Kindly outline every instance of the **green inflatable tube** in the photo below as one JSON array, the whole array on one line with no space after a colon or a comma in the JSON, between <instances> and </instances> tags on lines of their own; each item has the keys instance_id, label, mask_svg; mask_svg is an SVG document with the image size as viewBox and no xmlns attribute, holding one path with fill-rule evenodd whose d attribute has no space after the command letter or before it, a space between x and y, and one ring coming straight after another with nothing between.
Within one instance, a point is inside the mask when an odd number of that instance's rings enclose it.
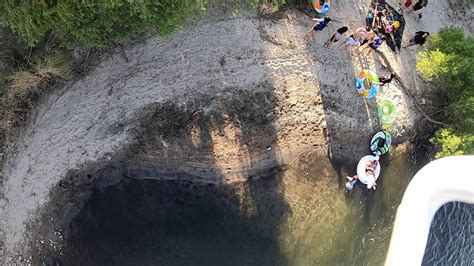
<instances>
[{"instance_id":1,"label":"green inflatable tube","mask_svg":"<svg viewBox=\"0 0 474 266\"><path fill-rule=\"evenodd\" d=\"M388 100L385 100L383 103L378 106L378 116L380 120L383 124L391 124L395 119L396 109L394 105Z\"/></svg>"}]
</instances>

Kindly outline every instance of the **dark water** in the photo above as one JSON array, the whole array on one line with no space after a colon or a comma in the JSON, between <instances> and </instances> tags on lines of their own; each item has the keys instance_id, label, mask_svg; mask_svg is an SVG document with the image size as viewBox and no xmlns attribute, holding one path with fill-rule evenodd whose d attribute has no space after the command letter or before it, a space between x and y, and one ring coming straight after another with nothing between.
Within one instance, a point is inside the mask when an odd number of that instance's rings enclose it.
<instances>
[{"instance_id":1,"label":"dark water","mask_svg":"<svg viewBox=\"0 0 474 266\"><path fill-rule=\"evenodd\" d=\"M262 223L262 221L255 221L255 217L248 217L241 215L238 202L231 192L211 186L196 186L186 182L162 181L139 181L131 179L101 193L94 194L82 213L72 222L72 229L68 238L70 244L67 257L63 264L86 265L285 265L285 259L279 248L272 231L258 230L252 223Z\"/></svg>"},{"instance_id":2,"label":"dark water","mask_svg":"<svg viewBox=\"0 0 474 266\"><path fill-rule=\"evenodd\" d=\"M431 227L428 243L425 252L424 260L422 265L474 265L474 205L463 203L455 202L446 204L439 209L434 218Z\"/></svg>"},{"instance_id":3,"label":"dark water","mask_svg":"<svg viewBox=\"0 0 474 266\"><path fill-rule=\"evenodd\" d=\"M382 173L375 193L358 186L351 194L344 190L344 173L336 173L327 159L308 154L295 163L294 169L285 173L285 177L254 181L234 187L217 187L206 185L195 185L182 181L140 181L129 179L114 187L95 192L79 216L73 220L70 231L66 238L69 244L65 250L66 256L63 262L67 265L382 265L387 251L396 210L405 189L414 174L407 159L409 154L407 149L398 147L392 155L382 159ZM472 265L473 205L448 204L437 213L430 236L430 240L423 265Z\"/></svg>"}]
</instances>

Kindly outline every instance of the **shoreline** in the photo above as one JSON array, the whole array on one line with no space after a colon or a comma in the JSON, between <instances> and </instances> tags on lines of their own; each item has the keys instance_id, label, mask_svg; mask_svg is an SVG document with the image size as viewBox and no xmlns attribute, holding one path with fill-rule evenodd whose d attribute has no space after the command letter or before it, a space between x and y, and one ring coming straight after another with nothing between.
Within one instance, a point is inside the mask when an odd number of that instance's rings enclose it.
<instances>
[{"instance_id":1,"label":"shoreline","mask_svg":"<svg viewBox=\"0 0 474 266\"><path fill-rule=\"evenodd\" d=\"M376 113L377 101L365 101L356 94L353 83L354 72L365 64L383 73L387 71L376 59L367 58L362 65L360 56L350 56L320 47L323 37L313 41L306 41L301 38L309 25L306 17L292 9L283 12L284 16L275 21L243 15L224 20L212 20L212 15L169 39L153 38L126 47L125 51L130 60L125 63L121 54L113 55L102 62L86 76L52 95L37 109L35 117L17 143L18 148L4 169L7 204L0 212L4 218L1 222L6 238L7 253L11 253L24 241L22 232L30 230L23 223L36 219L36 213L49 199L50 189L61 182L70 171L82 165L112 158L126 150L136 158L178 162L203 160L222 172L230 162L240 165L241 173L236 173L237 181L247 180L252 169L267 169L271 172L285 164L281 158L309 147L328 147L333 159L339 161L354 161L368 151L367 143L371 136L379 130ZM421 118L412 108L411 99L395 84L391 84L380 93L381 98L389 98L400 105L400 119L393 125L395 143L405 142L415 132ZM414 62L413 54L406 52L397 59L383 49L395 65L415 93L425 89L417 76L412 77L413 65L405 69L406 65ZM354 15L354 10L365 10L365 5L343 4L334 7L335 12ZM335 29L338 25L331 25L324 36ZM259 161L261 157L267 158L262 167ZM13 206L24 206L20 210Z\"/></svg>"}]
</instances>

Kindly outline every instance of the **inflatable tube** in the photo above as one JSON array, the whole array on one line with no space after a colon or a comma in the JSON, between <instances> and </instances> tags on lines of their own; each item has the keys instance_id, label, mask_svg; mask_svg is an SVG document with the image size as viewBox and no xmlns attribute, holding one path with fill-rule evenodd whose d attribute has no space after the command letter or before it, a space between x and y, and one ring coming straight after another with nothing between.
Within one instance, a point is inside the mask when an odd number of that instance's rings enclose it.
<instances>
[{"instance_id":1,"label":"inflatable tube","mask_svg":"<svg viewBox=\"0 0 474 266\"><path fill-rule=\"evenodd\" d=\"M378 152L380 156L381 155L387 153L391 144L392 138L390 133L386 131L378 131L372 138L370 142L370 149L371 151L375 156ZM384 142L382 145L382 141Z\"/></svg>"},{"instance_id":2,"label":"inflatable tube","mask_svg":"<svg viewBox=\"0 0 474 266\"><path fill-rule=\"evenodd\" d=\"M312 5L315 11L321 14L325 14L329 11L330 7L330 5L329 0L325 0L322 6L319 0L312 0Z\"/></svg>"},{"instance_id":3,"label":"inflatable tube","mask_svg":"<svg viewBox=\"0 0 474 266\"><path fill-rule=\"evenodd\" d=\"M378 106L378 112L377 110L378 116L379 118L383 125L384 124L389 124L393 123L395 119L396 109L394 105L388 100L385 100L383 103Z\"/></svg>"},{"instance_id":4,"label":"inflatable tube","mask_svg":"<svg viewBox=\"0 0 474 266\"><path fill-rule=\"evenodd\" d=\"M378 157L376 157L372 155L366 155L360 159L358 164L357 167L357 172L358 178L361 183L366 184L369 189L371 189L373 185L373 182L377 180L380 174L381 167L379 162L376 167L374 172L375 176L375 180L371 180L367 177L365 172L366 164L370 161L374 160L378 160Z\"/></svg>"},{"instance_id":5,"label":"inflatable tube","mask_svg":"<svg viewBox=\"0 0 474 266\"><path fill-rule=\"evenodd\" d=\"M379 90L379 85L380 81L378 77L374 71L368 70L360 70L356 78L356 88L360 95L361 95L366 98L372 98L376 96Z\"/></svg>"}]
</instances>

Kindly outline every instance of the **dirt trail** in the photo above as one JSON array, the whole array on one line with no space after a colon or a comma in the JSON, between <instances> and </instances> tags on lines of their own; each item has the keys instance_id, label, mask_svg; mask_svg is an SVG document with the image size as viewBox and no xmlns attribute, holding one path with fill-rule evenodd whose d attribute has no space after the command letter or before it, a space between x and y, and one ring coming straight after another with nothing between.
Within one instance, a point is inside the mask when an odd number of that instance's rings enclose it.
<instances>
[{"instance_id":1,"label":"dirt trail","mask_svg":"<svg viewBox=\"0 0 474 266\"><path fill-rule=\"evenodd\" d=\"M192 101L209 98L209 103L202 104L197 111L205 113L222 103L222 99L239 99L243 93L267 93L265 110L266 131L258 130L246 132L241 123L246 116L252 124L252 115L241 115L240 120L221 127L208 129L208 149L201 154L212 156L212 164L218 167L233 163L233 169L259 167L251 162L266 154L279 164L303 150L326 144L324 129L329 129L331 154L337 159L355 160L366 152L368 139L379 127L375 111L378 99L366 102L355 92L353 84L354 72L362 65L383 71L383 67L371 57L362 59L342 53L335 48L328 50L322 48L322 42L341 25L334 23L313 42L302 38L312 22L303 14L290 10L271 20L261 19L255 14L219 13L196 23L168 39L154 38L125 48L128 62L118 53L100 63L91 74L53 94L42 104L18 143L16 153L9 158L3 172L4 198L0 199L0 226L6 254L10 259L17 253L22 253L21 244L28 240L24 237L27 222L35 217L37 210L47 201L49 190L71 170L89 162L109 158L131 141L137 126L137 118L147 111L147 106L169 102L184 109ZM392 130L396 137L405 135L420 117L411 110L411 101L395 83L385 87L380 97L391 98L399 107L398 119ZM363 14L366 9L366 2L345 0L334 4L333 11L339 20L361 17L357 22L347 20L348 26L363 25ZM414 76L414 53L403 52L401 57L393 60L395 66L415 92L421 89L420 80ZM199 159L185 156L169 157L150 155L153 160L195 161ZM436 4L431 4L430 14L442 16ZM190 135L191 141L199 138L199 131ZM245 110L235 111L245 114ZM250 141L241 137L246 135ZM384 46L384 52L390 53Z\"/></svg>"}]
</instances>

